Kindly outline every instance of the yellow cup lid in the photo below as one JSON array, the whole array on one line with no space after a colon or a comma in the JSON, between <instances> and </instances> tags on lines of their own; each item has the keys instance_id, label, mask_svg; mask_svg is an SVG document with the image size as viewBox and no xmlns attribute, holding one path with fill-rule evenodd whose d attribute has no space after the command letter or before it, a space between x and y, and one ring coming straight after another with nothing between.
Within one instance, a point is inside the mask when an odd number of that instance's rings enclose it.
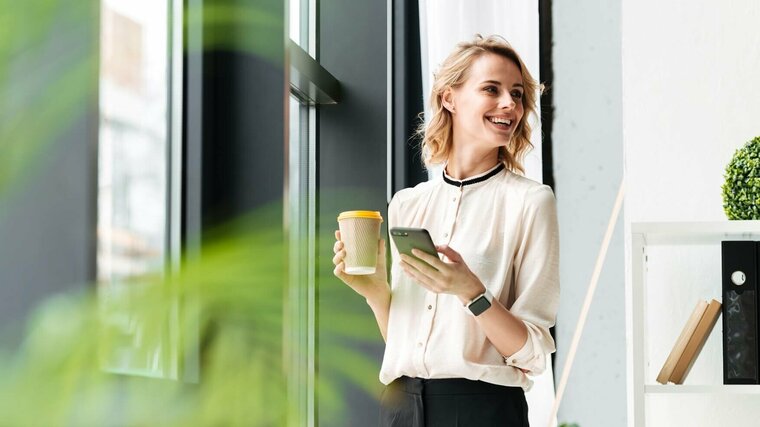
<instances>
[{"instance_id":1,"label":"yellow cup lid","mask_svg":"<svg viewBox=\"0 0 760 427\"><path fill-rule=\"evenodd\" d=\"M358 218L379 219L382 223L383 219L379 211L369 211L357 210L355 211L347 211L340 213L338 217L338 221L349 218Z\"/></svg>"}]
</instances>

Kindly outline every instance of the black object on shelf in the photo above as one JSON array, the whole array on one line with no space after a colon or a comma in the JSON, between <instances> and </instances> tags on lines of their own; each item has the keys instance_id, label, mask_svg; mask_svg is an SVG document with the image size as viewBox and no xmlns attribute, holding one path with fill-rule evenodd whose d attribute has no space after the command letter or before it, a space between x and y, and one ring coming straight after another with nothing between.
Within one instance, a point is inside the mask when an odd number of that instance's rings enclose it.
<instances>
[{"instance_id":1,"label":"black object on shelf","mask_svg":"<svg viewBox=\"0 0 760 427\"><path fill-rule=\"evenodd\" d=\"M750 241L723 241L721 245L722 267L722 291L723 347L723 372L724 384L759 384L760 356L758 334L758 268L760 252L760 242Z\"/></svg>"}]
</instances>

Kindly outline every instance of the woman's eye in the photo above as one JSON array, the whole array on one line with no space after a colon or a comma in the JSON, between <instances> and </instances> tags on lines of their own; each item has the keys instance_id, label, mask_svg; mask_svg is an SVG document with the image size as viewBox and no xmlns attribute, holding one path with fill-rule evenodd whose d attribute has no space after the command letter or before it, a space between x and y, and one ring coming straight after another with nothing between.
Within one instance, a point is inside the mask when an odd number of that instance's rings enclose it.
<instances>
[{"instance_id":1,"label":"woman's eye","mask_svg":"<svg viewBox=\"0 0 760 427\"><path fill-rule=\"evenodd\" d=\"M515 91L510 95L515 99L522 99L523 95L523 93L519 91Z\"/></svg>"},{"instance_id":2,"label":"woman's eye","mask_svg":"<svg viewBox=\"0 0 760 427\"><path fill-rule=\"evenodd\" d=\"M494 94L498 92L496 88L493 86L488 86L484 88L485 91L489 93Z\"/></svg>"}]
</instances>

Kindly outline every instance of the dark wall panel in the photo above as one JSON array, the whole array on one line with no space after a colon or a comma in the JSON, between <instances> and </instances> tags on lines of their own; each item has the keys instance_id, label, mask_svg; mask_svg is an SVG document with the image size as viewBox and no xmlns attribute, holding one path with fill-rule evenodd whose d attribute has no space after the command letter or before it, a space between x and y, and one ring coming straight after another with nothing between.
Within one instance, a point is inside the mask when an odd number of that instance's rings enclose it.
<instances>
[{"instance_id":1,"label":"dark wall panel","mask_svg":"<svg viewBox=\"0 0 760 427\"><path fill-rule=\"evenodd\" d=\"M318 383L336 385L340 394L337 406L333 397L317 393L318 423L322 426L375 425L378 412L378 399L382 388L377 378L384 345L371 311L363 299L332 275L332 250L337 213L346 210L378 210L387 219L386 189L387 185L387 119L386 2L363 0L324 0L319 2L319 43L320 49L319 62L341 82L344 97L339 105L319 106L318 153L318 239L317 359L316 364ZM350 331L367 338L360 340L347 337L345 323L351 323ZM381 233L385 235L387 226L384 221Z\"/></svg>"},{"instance_id":2,"label":"dark wall panel","mask_svg":"<svg viewBox=\"0 0 760 427\"><path fill-rule=\"evenodd\" d=\"M98 15L97 4L92 2L59 2L55 7L52 3L32 14L21 13L18 8L40 6L40 1L33 4L21 4L4 12L13 17L12 33L4 45L19 49L14 55L1 57L10 60L0 65L0 126L3 130L0 144L0 218L0 336L6 340L4 344L14 345L21 339L23 326L34 308L53 295L93 284L95 271L96 173L98 105L97 101Z\"/></svg>"},{"instance_id":3,"label":"dark wall panel","mask_svg":"<svg viewBox=\"0 0 760 427\"><path fill-rule=\"evenodd\" d=\"M274 63L253 53L242 51L211 51L204 55L203 88L203 167L202 171L203 217L204 225L212 227L235 218L265 204L282 200L284 181L284 103L285 91L283 63Z\"/></svg>"}]
</instances>

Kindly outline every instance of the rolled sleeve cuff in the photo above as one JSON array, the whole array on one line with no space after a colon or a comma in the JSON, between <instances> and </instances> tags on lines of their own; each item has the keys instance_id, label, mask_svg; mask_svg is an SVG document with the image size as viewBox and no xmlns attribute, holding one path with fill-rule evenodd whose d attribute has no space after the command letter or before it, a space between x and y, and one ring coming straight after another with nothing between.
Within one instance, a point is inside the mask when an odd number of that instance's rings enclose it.
<instances>
[{"instance_id":1,"label":"rolled sleeve cuff","mask_svg":"<svg viewBox=\"0 0 760 427\"><path fill-rule=\"evenodd\" d=\"M540 343L541 335L534 330L535 327L526 322L528 336L526 342L523 347L509 357L505 357L505 362L508 366L512 366L520 369L531 375L537 375L543 372L546 366L546 360L545 353Z\"/></svg>"}]
</instances>

